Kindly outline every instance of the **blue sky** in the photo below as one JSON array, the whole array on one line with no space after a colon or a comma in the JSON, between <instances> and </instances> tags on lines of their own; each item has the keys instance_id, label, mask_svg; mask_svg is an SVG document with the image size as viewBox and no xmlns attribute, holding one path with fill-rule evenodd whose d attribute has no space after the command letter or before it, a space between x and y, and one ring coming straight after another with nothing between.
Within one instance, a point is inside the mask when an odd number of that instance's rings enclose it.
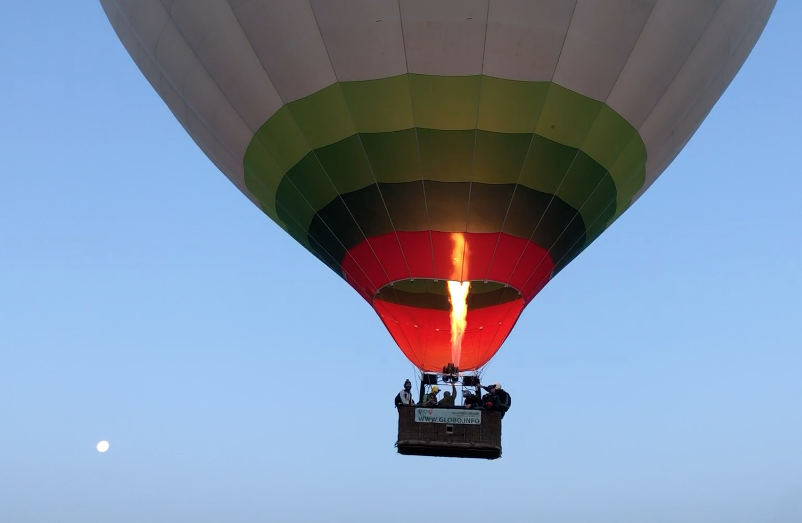
<instances>
[{"instance_id":1,"label":"blue sky","mask_svg":"<svg viewBox=\"0 0 802 523\"><path fill-rule=\"evenodd\" d=\"M9 2L0 21L1 186L0 204L0 521L7 523L347 521L405 522L432 515L508 522L802 522L802 336L800 332L802 185L799 169L802 4L782 0L744 68L685 150L640 201L562 273L531 304L485 375L512 392L516 405L504 421L504 458L495 462L400 457L394 450L396 416L391 399L413 371L371 309L357 294L249 203L195 146L125 53L97 2ZM103 438L112 444L104 455L93 448Z\"/></svg>"}]
</instances>

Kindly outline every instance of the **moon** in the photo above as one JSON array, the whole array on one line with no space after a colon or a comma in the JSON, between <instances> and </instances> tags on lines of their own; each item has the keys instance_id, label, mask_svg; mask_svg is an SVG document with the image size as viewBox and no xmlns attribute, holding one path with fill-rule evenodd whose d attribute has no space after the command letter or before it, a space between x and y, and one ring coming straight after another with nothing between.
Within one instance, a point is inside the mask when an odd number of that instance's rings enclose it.
<instances>
[{"instance_id":1,"label":"moon","mask_svg":"<svg viewBox=\"0 0 802 523\"><path fill-rule=\"evenodd\" d=\"M103 453L107 451L109 447L109 443L108 442L104 440L99 442L96 447L98 451L99 452Z\"/></svg>"}]
</instances>

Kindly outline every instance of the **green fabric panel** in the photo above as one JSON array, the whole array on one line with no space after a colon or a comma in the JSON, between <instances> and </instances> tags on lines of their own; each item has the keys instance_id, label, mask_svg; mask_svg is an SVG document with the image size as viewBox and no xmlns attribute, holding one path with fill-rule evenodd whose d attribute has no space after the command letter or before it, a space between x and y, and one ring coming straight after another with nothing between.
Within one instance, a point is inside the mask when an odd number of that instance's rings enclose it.
<instances>
[{"instance_id":1,"label":"green fabric panel","mask_svg":"<svg viewBox=\"0 0 802 523\"><path fill-rule=\"evenodd\" d=\"M564 88L556 84L551 84L536 130L537 134L558 143L580 149L589 133L603 104L597 101Z\"/></svg>"},{"instance_id":2,"label":"green fabric panel","mask_svg":"<svg viewBox=\"0 0 802 523\"><path fill-rule=\"evenodd\" d=\"M258 140L252 140L246 152L243 164L245 184L248 189L260 202L265 212L272 218L276 217L276 193L285 173Z\"/></svg>"},{"instance_id":3,"label":"green fabric panel","mask_svg":"<svg viewBox=\"0 0 802 523\"><path fill-rule=\"evenodd\" d=\"M620 193L615 202L611 204L613 216L607 219L603 225L595 224L588 232L588 237L586 243L587 246L612 225L632 204L632 196L622 198ZM634 193L642 187L645 180L645 166L637 170L635 174L625 183L621 189L625 194Z\"/></svg>"},{"instance_id":4,"label":"green fabric panel","mask_svg":"<svg viewBox=\"0 0 802 523\"><path fill-rule=\"evenodd\" d=\"M484 76L482 80L479 113L478 128L484 130L505 133L534 133L551 84L547 82L534 82L516 81Z\"/></svg>"},{"instance_id":5,"label":"green fabric panel","mask_svg":"<svg viewBox=\"0 0 802 523\"><path fill-rule=\"evenodd\" d=\"M615 213L615 206L606 215L601 211L617 198L616 185L605 169L584 153L536 135L495 133L483 131L448 131L417 129L417 143L415 130L355 135L309 154L290 171L288 177L315 210L321 209L339 195L366 188L376 181L394 183L413 181L422 179L443 182L473 181L495 184L518 182L529 188L557 196L580 212L584 221L588 223L600 216L604 223ZM281 170L262 148L254 146L247 169L247 182L261 201L268 202ZM631 192L642 186L642 166L638 176L632 177ZM418 145L421 154L420 165L417 157Z\"/></svg>"},{"instance_id":6,"label":"green fabric panel","mask_svg":"<svg viewBox=\"0 0 802 523\"><path fill-rule=\"evenodd\" d=\"M582 219L589 228L587 245L629 207L633 196L642 188L645 178L646 149L637 131L608 106L549 82L523 82L483 76L447 77L407 74L385 79L338 83L279 109L256 133L243 159L246 187L259 201L264 212L288 230L295 226L308 227L315 209L321 209L340 194L364 188L375 182L400 183L421 179L448 182L475 180L484 183L519 183L536 190L555 195L581 211Z\"/></svg>"},{"instance_id":7,"label":"green fabric panel","mask_svg":"<svg viewBox=\"0 0 802 523\"><path fill-rule=\"evenodd\" d=\"M287 233L307 250L320 259L316 253L311 249L308 238L308 233L299 226L293 222L292 225L288 225L286 229ZM329 265L325 260L321 260L324 264Z\"/></svg>"},{"instance_id":8,"label":"green fabric panel","mask_svg":"<svg viewBox=\"0 0 802 523\"><path fill-rule=\"evenodd\" d=\"M308 249L310 248L307 232L314 216L316 212L310 206L298 190L293 185L286 176L277 192L276 200L277 202L277 213L279 217L288 227L289 231L293 237Z\"/></svg>"},{"instance_id":9,"label":"green fabric panel","mask_svg":"<svg viewBox=\"0 0 802 523\"><path fill-rule=\"evenodd\" d=\"M473 162L473 181L498 184L514 183L518 181L532 138L532 134L506 134L484 131L477 131L475 154Z\"/></svg>"},{"instance_id":10,"label":"green fabric panel","mask_svg":"<svg viewBox=\"0 0 802 523\"><path fill-rule=\"evenodd\" d=\"M338 83L286 105L307 141L314 149L332 144L356 133L343 93Z\"/></svg>"},{"instance_id":11,"label":"green fabric panel","mask_svg":"<svg viewBox=\"0 0 802 523\"><path fill-rule=\"evenodd\" d=\"M409 74L409 80L414 108L415 126L431 129L452 130L467 130L476 128L481 76L446 77Z\"/></svg>"},{"instance_id":12,"label":"green fabric panel","mask_svg":"<svg viewBox=\"0 0 802 523\"><path fill-rule=\"evenodd\" d=\"M613 215L605 221L600 221L591 225L586 232L586 236L585 249L588 246L615 223L620 216L630 207L631 202L627 202L623 207L618 207L616 202L612 202L610 205L610 211Z\"/></svg>"},{"instance_id":13,"label":"green fabric panel","mask_svg":"<svg viewBox=\"0 0 802 523\"><path fill-rule=\"evenodd\" d=\"M575 209L579 210L587 226L592 220L593 214L599 212L597 208L589 207L591 200L597 202L600 196L604 201L602 207L606 206L609 202L614 201L616 196L614 182L609 177L606 170L583 152L579 151L576 156L558 190L555 194ZM609 180L608 184L603 183L605 178Z\"/></svg>"},{"instance_id":14,"label":"green fabric panel","mask_svg":"<svg viewBox=\"0 0 802 523\"><path fill-rule=\"evenodd\" d=\"M641 166L635 171L629 179L624 182L618 192L616 215L620 215L632 204L632 200L634 196L643 186L645 182L645 177L646 173L645 166Z\"/></svg>"},{"instance_id":15,"label":"green fabric panel","mask_svg":"<svg viewBox=\"0 0 802 523\"><path fill-rule=\"evenodd\" d=\"M360 135L364 149L372 168L374 176L378 182L395 183L407 182L421 179L421 167L416 132L415 128L388 133L364 134Z\"/></svg>"},{"instance_id":16,"label":"green fabric panel","mask_svg":"<svg viewBox=\"0 0 802 523\"><path fill-rule=\"evenodd\" d=\"M585 245L589 245L607 226L608 222L612 219L615 213L615 187L614 183L610 177L606 176L601 182L598 188L588 198L584 206L580 211L585 226L586 232Z\"/></svg>"},{"instance_id":17,"label":"green fabric panel","mask_svg":"<svg viewBox=\"0 0 802 523\"><path fill-rule=\"evenodd\" d=\"M251 172L246 171L244 175L245 184L249 191L258 200L261 210L279 224L283 228L285 228L282 222L279 220L275 203L275 192L265 188L262 181L258 179L258 176Z\"/></svg>"},{"instance_id":18,"label":"green fabric panel","mask_svg":"<svg viewBox=\"0 0 802 523\"><path fill-rule=\"evenodd\" d=\"M259 141L284 172L288 171L307 154L311 151L311 147L296 124L287 106L283 106L260 128L253 139Z\"/></svg>"},{"instance_id":19,"label":"green fabric panel","mask_svg":"<svg viewBox=\"0 0 802 523\"><path fill-rule=\"evenodd\" d=\"M290 233L287 225L278 216L276 209L269 209L261 202L259 202L259 208L275 223L286 232ZM305 246L305 242L301 244Z\"/></svg>"},{"instance_id":20,"label":"green fabric panel","mask_svg":"<svg viewBox=\"0 0 802 523\"><path fill-rule=\"evenodd\" d=\"M287 175L288 178L308 203L312 212L321 209L339 195L338 194L314 153L311 153L302 159ZM277 201L283 204L277 194ZM295 209L286 209L292 213ZM282 182L280 189L286 184ZM305 226L309 223L302 222Z\"/></svg>"},{"instance_id":21,"label":"green fabric panel","mask_svg":"<svg viewBox=\"0 0 802 523\"><path fill-rule=\"evenodd\" d=\"M607 170L611 170L616 161L636 134L636 130L625 120L607 105L603 105L581 149Z\"/></svg>"},{"instance_id":22,"label":"green fabric panel","mask_svg":"<svg viewBox=\"0 0 802 523\"><path fill-rule=\"evenodd\" d=\"M404 74L390 78L364 81L344 82L340 83L343 95L349 109L357 132L362 133L373 133L397 131L414 127L408 75Z\"/></svg>"},{"instance_id":23,"label":"green fabric panel","mask_svg":"<svg viewBox=\"0 0 802 523\"><path fill-rule=\"evenodd\" d=\"M552 141L537 135L534 135L529 153L523 169L519 183L535 190L550 194L555 194L563 179L566 175L577 153L576 149Z\"/></svg>"},{"instance_id":24,"label":"green fabric panel","mask_svg":"<svg viewBox=\"0 0 802 523\"><path fill-rule=\"evenodd\" d=\"M646 173L646 168L644 164L636 170L634 174L624 185L621 192L621 196L626 199L626 205L630 205L636 193L642 189L645 183Z\"/></svg>"},{"instance_id":25,"label":"green fabric panel","mask_svg":"<svg viewBox=\"0 0 802 523\"><path fill-rule=\"evenodd\" d=\"M610 169L610 173L618 188L618 206L630 201L631 199L640 189L645 181L645 167L647 156L645 146L637 133L632 138L627 146Z\"/></svg>"},{"instance_id":26,"label":"green fabric panel","mask_svg":"<svg viewBox=\"0 0 802 523\"><path fill-rule=\"evenodd\" d=\"M359 135L353 135L337 143L316 150L315 153L321 165L338 192L343 194L360 189L375 183L371 168L362 146Z\"/></svg>"},{"instance_id":27,"label":"green fabric panel","mask_svg":"<svg viewBox=\"0 0 802 523\"><path fill-rule=\"evenodd\" d=\"M393 288L397 288L404 292L424 294L448 295L448 290L445 281L436 282L430 279L424 278L420 279L398 281L393 284L395 286L389 288L391 293ZM387 290L386 286L383 290Z\"/></svg>"},{"instance_id":28,"label":"green fabric panel","mask_svg":"<svg viewBox=\"0 0 802 523\"><path fill-rule=\"evenodd\" d=\"M578 210L585 229L585 244L570 257L585 249L631 206L632 198L644 186L647 152L638 132L610 107L549 82L523 82L483 76L452 77L406 74L384 79L338 83L279 109L256 133L243 158L245 184L264 212L301 244L337 272L337 263L313 252L308 232L316 213L341 195L369 187L373 182L400 183L423 179L443 182L518 183L550 195ZM558 261L560 270L571 260Z\"/></svg>"},{"instance_id":29,"label":"green fabric panel","mask_svg":"<svg viewBox=\"0 0 802 523\"><path fill-rule=\"evenodd\" d=\"M426 129L418 129L417 133L423 174L425 180L448 182L453 181L469 181L471 176L471 169L476 131L472 130L464 131L442 131Z\"/></svg>"},{"instance_id":30,"label":"green fabric panel","mask_svg":"<svg viewBox=\"0 0 802 523\"><path fill-rule=\"evenodd\" d=\"M611 201L602 210L595 221L586 225L586 238L583 250L599 237L609 226L615 219L615 201Z\"/></svg>"},{"instance_id":31,"label":"green fabric panel","mask_svg":"<svg viewBox=\"0 0 802 523\"><path fill-rule=\"evenodd\" d=\"M631 199L623 204L616 202L616 208L614 216L609 220L607 224L607 228L608 228L619 219L621 215L629 209L632 204Z\"/></svg>"},{"instance_id":32,"label":"green fabric panel","mask_svg":"<svg viewBox=\"0 0 802 523\"><path fill-rule=\"evenodd\" d=\"M595 224L589 232L586 244L588 245L615 222L632 204L632 199L635 193L640 190L645 182L645 166L641 166L626 180L618 190L616 201L611 206L610 212L612 216L606 219L603 225Z\"/></svg>"}]
</instances>

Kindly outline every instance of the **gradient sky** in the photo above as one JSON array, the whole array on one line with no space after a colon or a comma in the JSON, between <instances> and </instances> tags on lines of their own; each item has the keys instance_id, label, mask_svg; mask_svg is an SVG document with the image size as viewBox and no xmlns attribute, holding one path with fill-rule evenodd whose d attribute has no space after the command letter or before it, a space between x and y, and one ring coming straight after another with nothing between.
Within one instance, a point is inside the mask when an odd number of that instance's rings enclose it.
<instances>
[{"instance_id":1,"label":"gradient sky","mask_svg":"<svg viewBox=\"0 0 802 523\"><path fill-rule=\"evenodd\" d=\"M395 454L396 416L391 400L413 371L369 306L354 291L253 206L199 151L124 51L97 1L5 1L0 22L0 420L0 519L3 523L186 522L405 522L435 518L505 522L799 523L802 519L802 277L802 177L800 171L802 57L802 2L782 0L747 63L688 146L644 197L562 273L531 304L486 374L487 381L501 381L516 400L504 424L504 456L496 462L405 457ZM94 449L103 438L112 444L104 455Z\"/></svg>"}]
</instances>

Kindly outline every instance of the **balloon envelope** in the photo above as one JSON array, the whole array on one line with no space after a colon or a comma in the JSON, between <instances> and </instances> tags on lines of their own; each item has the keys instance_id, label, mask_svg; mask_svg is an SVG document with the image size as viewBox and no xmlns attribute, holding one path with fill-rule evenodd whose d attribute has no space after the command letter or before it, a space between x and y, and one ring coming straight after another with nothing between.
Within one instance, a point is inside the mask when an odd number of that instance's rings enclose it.
<instances>
[{"instance_id":1,"label":"balloon envelope","mask_svg":"<svg viewBox=\"0 0 802 523\"><path fill-rule=\"evenodd\" d=\"M100 0L116 32L137 65L197 144L231 181L270 218L353 287L374 308L405 355L420 369L436 371L453 361L463 370L481 367L498 351L524 308L550 280L619 217L652 184L685 145L741 67L764 28L776 2L760 0L264 0ZM458 362L452 354L447 281L471 281L466 330Z\"/></svg>"}]
</instances>

